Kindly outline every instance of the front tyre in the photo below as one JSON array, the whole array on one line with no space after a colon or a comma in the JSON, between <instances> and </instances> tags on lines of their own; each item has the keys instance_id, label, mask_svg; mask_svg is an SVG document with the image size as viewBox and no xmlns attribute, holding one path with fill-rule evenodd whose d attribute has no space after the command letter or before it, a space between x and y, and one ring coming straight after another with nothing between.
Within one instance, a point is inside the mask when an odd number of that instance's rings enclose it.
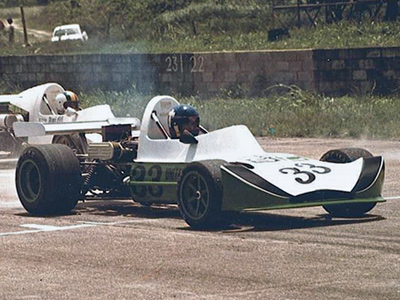
<instances>
[{"instance_id":1,"label":"front tyre","mask_svg":"<svg viewBox=\"0 0 400 300\"><path fill-rule=\"evenodd\" d=\"M178 205L179 209L184 220L194 229L213 229L224 225L224 218L221 210L222 202L222 187L220 166L225 162L221 161L203 161L189 164L184 170L178 185L177 191Z\"/></svg>"},{"instance_id":2,"label":"front tyre","mask_svg":"<svg viewBox=\"0 0 400 300\"><path fill-rule=\"evenodd\" d=\"M354 203L346 204L326 205L322 207L331 215L337 217L360 217L374 208L377 202L373 202L371 203ZM322 156L320 160L333 163L348 163L356 160L359 158L368 158L373 156L369 151L361 148L346 148L342 149L330 150Z\"/></svg>"},{"instance_id":3,"label":"front tyre","mask_svg":"<svg viewBox=\"0 0 400 300\"><path fill-rule=\"evenodd\" d=\"M80 196L81 180L80 164L72 149L65 145L39 145L37 146L31 146L25 149L19 158L16 169L16 187L19 198L24 208L30 213L36 215L40 215L63 214L68 213L75 207Z\"/></svg>"}]
</instances>

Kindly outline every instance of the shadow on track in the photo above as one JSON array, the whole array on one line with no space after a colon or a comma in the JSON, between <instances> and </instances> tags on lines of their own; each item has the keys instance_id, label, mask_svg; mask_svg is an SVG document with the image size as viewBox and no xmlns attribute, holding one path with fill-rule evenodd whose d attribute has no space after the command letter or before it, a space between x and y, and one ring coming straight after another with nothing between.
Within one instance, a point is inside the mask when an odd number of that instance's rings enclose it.
<instances>
[{"instance_id":1,"label":"shadow on track","mask_svg":"<svg viewBox=\"0 0 400 300\"><path fill-rule=\"evenodd\" d=\"M172 219L181 219L179 211L176 205L145 206L135 203L132 201L122 201L115 200L111 201L93 201L79 202L78 204L72 212L68 214L56 215L32 215L27 212L17 213L14 215L25 217L30 217L56 218L64 216L83 215L91 215L109 217L121 216L128 217L159 219L167 218Z\"/></svg>"},{"instance_id":2,"label":"shadow on track","mask_svg":"<svg viewBox=\"0 0 400 300\"><path fill-rule=\"evenodd\" d=\"M88 214L102 216L121 216L130 217L160 219L166 218L177 219L181 219L179 211L176 205L162 205L146 206L127 200L129 201L87 201L83 203L79 203L76 207L74 211L78 214Z\"/></svg>"},{"instance_id":3,"label":"shadow on track","mask_svg":"<svg viewBox=\"0 0 400 300\"><path fill-rule=\"evenodd\" d=\"M244 232L273 231L280 231L309 228L325 227L374 222L386 219L379 215L369 214L356 218L333 218L328 214L320 214L313 217L305 217L289 215L284 215L281 210L280 213L261 212L243 213L238 213L233 216L231 224L227 227L214 230L206 230L209 231L215 231L227 233ZM88 201L79 203L70 215L91 215L109 217L122 216L127 217L149 219L170 219L181 220L181 215L176 205L162 205L144 206L128 200L121 201L115 200L113 201ZM180 230L194 230L188 226L176 227ZM19 213L18 216L30 217L29 213ZM40 216L47 218L56 218L60 216Z\"/></svg>"},{"instance_id":4,"label":"shadow on track","mask_svg":"<svg viewBox=\"0 0 400 300\"><path fill-rule=\"evenodd\" d=\"M321 214L311 218L306 217L278 214L263 212L259 213L238 213L233 217L232 225L221 230L225 232L250 231L278 231L305 228L309 228L363 223L384 220L385 218L379 215L367 214L358 218L333 218L328 214ZM139 204L128 201L120 202L107 202L105 201L101 203L97 202L86 202L77 206L76 212L80 214L90 214L108 216L121 216L158 219L166 218L175 219L181 219L180 213L176 205L165 205L143 206ZM189 227L181 227L177 229L188 230L193 230Z\"/></svg>"},{"instance_id":5,"label":"shadow on track","mask_svg":"<svg viewBox=\"0 0 400 300\"><path fill-rule=\"evenodd\" d=\"M268 213L244 213L237 216L230 228L226 229L225 232L238 232L251 231L255 232L260 231L278 231L298 229L345 225L352 224L357 224L385 220L385 218L379 215L369 214L356 218L333 218L328 214L321 214L311 218L309 217L304 217L278 214Z\"/></svg>"}]
</instances>

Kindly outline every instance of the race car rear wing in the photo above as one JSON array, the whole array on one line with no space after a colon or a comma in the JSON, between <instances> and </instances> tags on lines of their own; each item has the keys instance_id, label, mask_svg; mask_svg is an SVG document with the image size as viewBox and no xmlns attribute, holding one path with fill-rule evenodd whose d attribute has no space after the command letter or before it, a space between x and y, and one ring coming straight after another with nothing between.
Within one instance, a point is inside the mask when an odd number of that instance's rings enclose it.
<instances>
[{"instance_id":1,"label":"race car rear wing","mask_svg":"<svg viewBox=\"0 0 400 300\"><path fill-rule=\"evenodd\" d=\"M105 121L76 122L66 123L52 123L30 122L14 122L13 127L15 136L20 137L45 136L46 135L62 135L78 133L102 133L102 127L112 125L132 125L132 136L137 137L139 136L140 120L136 118L110 118Z\"/></svg>"},{"instance_id":2,"label":"race car rear wing","mask_svg":"<svg viewBox=\"0 0 400 300\"><path fill-rule=\"evenodd\" d=\"M0 95L0 103L10 103L17 98L18 99L22 99L22 96L16 95Z\"/></svg>"}]
</instances>

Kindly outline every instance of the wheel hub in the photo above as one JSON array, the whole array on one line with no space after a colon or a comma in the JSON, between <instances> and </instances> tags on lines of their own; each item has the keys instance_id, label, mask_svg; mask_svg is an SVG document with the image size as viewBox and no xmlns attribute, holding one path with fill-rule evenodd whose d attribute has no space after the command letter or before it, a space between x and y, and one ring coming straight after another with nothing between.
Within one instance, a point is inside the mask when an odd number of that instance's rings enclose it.
<instances>
[{"instance_id":1,"label":"wheel hub","mask_svg":"<svg viewBox=\"0 0 400 300\"><path fill-rule=\"evenodd\" d=\"M196 191L196 197L195 195L196 199L196 200L200 200L201 198L201 192L200 191Z\"/></svg>"}]
</instances>

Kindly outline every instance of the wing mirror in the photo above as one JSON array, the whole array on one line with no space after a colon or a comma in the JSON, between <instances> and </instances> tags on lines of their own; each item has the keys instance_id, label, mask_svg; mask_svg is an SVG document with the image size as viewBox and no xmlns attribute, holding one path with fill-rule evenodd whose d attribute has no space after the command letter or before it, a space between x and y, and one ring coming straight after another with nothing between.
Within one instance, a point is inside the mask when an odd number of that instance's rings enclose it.
<instances>
[{"instance_id":1,"label":"wing mirror","mask_svg":"<svg viewBox=\"0 0 400 300\"><path fill-rule=\"evenodd\" d=\"M184 130L182 134L179 139L180 141L181 142L185 144L197 144L198 142L198 141L188 130Z\"/></svg>"}]
</instances>

